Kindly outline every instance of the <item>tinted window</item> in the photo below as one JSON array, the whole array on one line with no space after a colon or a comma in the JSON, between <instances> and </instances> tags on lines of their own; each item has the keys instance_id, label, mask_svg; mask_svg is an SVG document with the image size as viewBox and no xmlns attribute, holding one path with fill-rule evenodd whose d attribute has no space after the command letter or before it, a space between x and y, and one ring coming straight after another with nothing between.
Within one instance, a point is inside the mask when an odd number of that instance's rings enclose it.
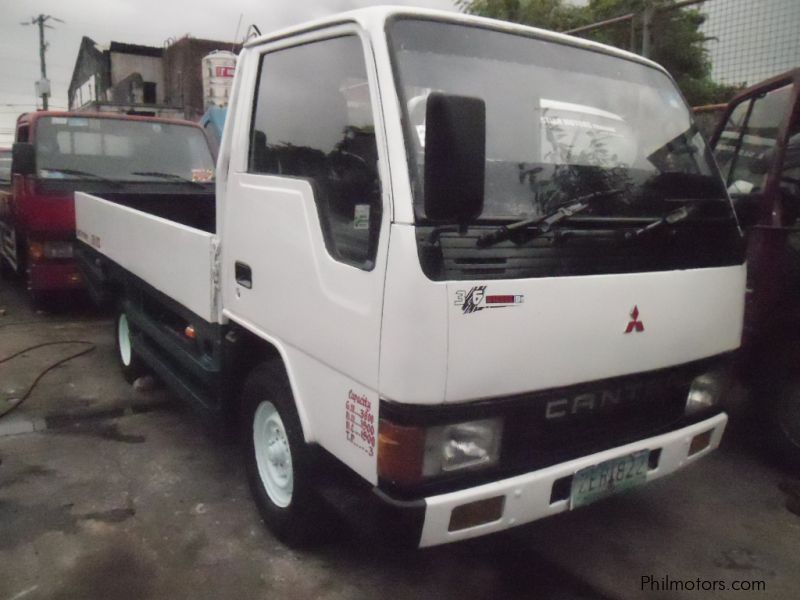
<instances>
[{"instance_id":1,"label":"tinted window","mask_svg":"<svg viewBox=\"0 0 800 600\"><path fill-rule=\"evenodd\" d=\"M356 36L344 36L269 53L262 58L254 117L250 141L249 172L307 178L311 181L328 249L339 260L371 269L374 260L381 214L380 189L377 171L377 151L366 71L361 43Z\"/></svg>"}]
</instances>

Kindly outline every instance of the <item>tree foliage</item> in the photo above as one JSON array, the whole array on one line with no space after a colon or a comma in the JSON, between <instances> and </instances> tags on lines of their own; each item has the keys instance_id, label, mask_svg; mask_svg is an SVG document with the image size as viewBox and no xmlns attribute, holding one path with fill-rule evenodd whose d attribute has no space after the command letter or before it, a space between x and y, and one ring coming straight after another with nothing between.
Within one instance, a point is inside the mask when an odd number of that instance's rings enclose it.
<instances>
[{"instance_id":1,"label":"tree foliage","mask_svg":"<svg viewBox=\"0 0 800 600\"><path fill-rule=\"evenodd\" d=\"M699 105L727 102L739 88L715 83L711 77L711 64L704 44L709 39L699 30L706 18L699 10L685 9L668 9L676 0L590 0L586 6L576 6L561 0L456 0L460 10L473 14L515 22L557 31L564 31L628 14L635 14L633 19L578 34L583 37L638 53L642 53L643 19L646 3L650 3L653 9L649 57L664 66L674 77L690 104Z\"/></svg>"}]
</instances>

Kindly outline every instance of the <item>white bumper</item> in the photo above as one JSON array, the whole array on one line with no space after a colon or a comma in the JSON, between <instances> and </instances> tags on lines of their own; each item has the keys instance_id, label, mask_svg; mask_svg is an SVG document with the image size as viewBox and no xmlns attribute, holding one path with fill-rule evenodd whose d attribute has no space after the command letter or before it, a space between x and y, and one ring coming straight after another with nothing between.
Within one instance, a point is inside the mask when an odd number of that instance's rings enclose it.
<instances>
[{"instance_id":1,"label":"white bumper","mask_svg":"<svg viewBox=\"0 0 800 600\"><path fill-rule=\"evenodd\" d=\"M569 500L550 501L553 484L556 480L572 475L580 469L642 450L661 450L658 467L647 472L648 481L667 475L695 461L719 446L727 421L727 416L723 413L706 420L673 432L653 437L511 478L445 494L426 498L426 511L420 542L420 547L442 544L488 534L569 510ZM498 496L506 497L502 517L496 521L452 532L448 530L452 510L461 505ZM693 436L713 429L709 446L691 456L687 456Z\"/></svg>"}]
</instances>

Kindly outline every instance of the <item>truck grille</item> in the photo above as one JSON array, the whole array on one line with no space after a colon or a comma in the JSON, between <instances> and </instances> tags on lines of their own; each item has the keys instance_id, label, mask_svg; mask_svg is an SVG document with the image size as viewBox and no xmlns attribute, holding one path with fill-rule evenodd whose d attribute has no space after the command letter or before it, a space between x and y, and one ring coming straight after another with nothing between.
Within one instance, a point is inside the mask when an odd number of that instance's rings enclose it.
<instances>
[{"instance_id":1,"label":"truck grille","mask_svg":"<svg viewBox=\"0 0 800 600\"><path fill-rule=\"evenodd\" d=\"M744 260L742 241L737 231L727 220L715 222L704 221L692 224L683 224L681 228L626 242L612 231L601 237L590 236L569 238L562 242L554 242L553 234L544 235L520 244L507 241L488 248L478 248L475 241L489 228L471 228L467 233L443 232L439 237L442 258L439 265L423 265L423 269L432 280L445 280L506 279L613 274L727 266L739 264ZM431 227L417 226L417 239L419 245L430 235ZM598 231L586 227L585 232Z\"/></svg>"}]
</instances>

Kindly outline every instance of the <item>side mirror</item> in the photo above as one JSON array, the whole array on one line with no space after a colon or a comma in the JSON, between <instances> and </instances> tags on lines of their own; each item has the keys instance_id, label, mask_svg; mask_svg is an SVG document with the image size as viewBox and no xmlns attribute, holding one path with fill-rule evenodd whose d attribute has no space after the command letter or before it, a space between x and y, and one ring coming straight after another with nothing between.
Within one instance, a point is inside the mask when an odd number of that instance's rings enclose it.
<instances>
[{"instance_id":1,"label":"side mirror","mask_svg":"<svg viewBox=\"0 0 800 600\"><path fill-rule=\"evenodd\" d=\"M439 93L431 93L427 100L425 130L425 166L424 171L425 193L425 213L428 218L435 221L454 221L460 225L475 219L482 213L484 200L486 127L485 102L479 98L450 95Z\"/></svg>"},{"instance_id":2,"label":"side mirror","mask_svg":"<svg viewBox=\"0 0 800 600\"><path fill-rule=\"evenodd\" d=\"M34 145L29 143L18 142L13 144L12 149L12 157L11 170L12 174L27 175L34 174L36 169L35 162L35 149Z\"/></svg>"}]
</instances>

